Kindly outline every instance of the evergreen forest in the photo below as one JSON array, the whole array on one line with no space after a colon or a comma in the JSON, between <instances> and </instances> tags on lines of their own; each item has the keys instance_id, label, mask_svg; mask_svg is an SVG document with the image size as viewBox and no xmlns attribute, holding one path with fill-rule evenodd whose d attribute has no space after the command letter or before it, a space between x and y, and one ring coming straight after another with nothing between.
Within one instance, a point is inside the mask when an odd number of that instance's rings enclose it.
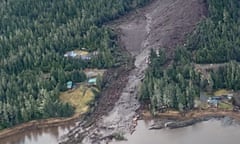
<instances>
[{"instance_id":1,"label":"evergreen forest","mask_svg":"<svg viewBox=\"0 0 240 144\"><path fill-rule=\"evenodd\" d=\"M70 80L76 82L81 82L85 80L86 76L82 70L86 68L107 68L114 67L120 60L116 58L119 52L116 40L116 34L110 29L103 26L109 21L119 17L131 10L148 2L150 0L56 0L3 0L0 4L0 15L1 19L0 26L0 130L30 120L54 117L62 117L71 116L74 112L74 108L67 103L64 103L59 100L59 93L66 90L66 82ZM87 61L79 59L69 59L62 56L68 51L83 48L89 52L98 51L98 56Z\"/></svg>"}]
</instances>

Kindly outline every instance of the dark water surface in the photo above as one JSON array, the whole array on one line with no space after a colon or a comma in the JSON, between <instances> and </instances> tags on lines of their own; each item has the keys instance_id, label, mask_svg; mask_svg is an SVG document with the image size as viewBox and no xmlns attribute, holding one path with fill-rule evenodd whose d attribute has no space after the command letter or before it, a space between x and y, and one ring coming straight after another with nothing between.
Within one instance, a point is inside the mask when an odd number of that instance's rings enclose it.
<instances>
[{"instance_id":1,"label":"dark water surface","mask_svg":"<svg viewBox=\"0 0 240 144\"><path fill-rule=\"evenodd\" d=\"M68 125L56 127L46 128L40 129L30 130L26 132L15 135L4 139L0 139L0 144L56 144L58 143L58 139L65 134L72 128L76 125L74 124L68 124Z\"/></svg>"},{"instance_id":2,"label":"dark water surface","mask_svg":"<svg viewBox=\"0 0 240 144\"><path fill-rule=\"evenodd\" d=\"M150 124L143 121L138 121L138 125L135 132L131 135L127 135L126 138L127 136L128 141L118 142L114 142L111 144L240 144L240 126L238 125L225 125L219 120L209 120L211 121L207 121L196 124L192 126L176 129L148 130Z\"/></svg>"},{"instance_id":3,"label":"dark water surface","mask_svg":"<svg viewBox=\"0 0 240 144\"><path fill-rule=\"evenodd\" d=\"M209 121L203 122L187 127L177 129L147 130L152 122L138 121L138 125L135 132L131 135L127 135L126 137L129 141L116 142L112 142L112 144L240 144L240 125L225 125L219 120L211 120ZM69 131L75 124L71 125L64 126L58 127L50 128L34 130L23 133L4 139L0 140L0 144L57 144L58 139Z\"/></svg>"}]
</instances>

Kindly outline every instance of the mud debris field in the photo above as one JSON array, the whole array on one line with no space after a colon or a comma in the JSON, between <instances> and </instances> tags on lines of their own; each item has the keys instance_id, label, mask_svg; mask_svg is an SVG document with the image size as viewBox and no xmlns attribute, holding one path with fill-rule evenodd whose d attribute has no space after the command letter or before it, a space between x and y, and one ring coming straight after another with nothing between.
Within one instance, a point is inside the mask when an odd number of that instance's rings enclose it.
<instances>
[{"instance_id":1,"label":"mud debris field","mask_svg":"<svg viewBox=\"0 0 240 144\"><path fill-rule=\"evenodd\" d=\"M82 123L61 140L60 144L73 144L81 142L85 144L100 143L107 143L108 139L112 134L119 133L126 133L131 132L134 128L135 124L133 120L137 115L136 111L140 105L136 99L141 81L144 77L144 73L147 67L146 59L148 56L151 48L157 49L160 48L166 48L168 57L171 58L176 46L183 44L188 34L192 32L201 19L205 18L207 10L204 0L153 0L150 4L142 8L140 8L113 22L110 26L114 28L119 34L120 39L119 42L124 50L130 53L131 57L135 58L134 66L125 66L115 69L109 70L107 74L110 75L119 74L118 77L114 77L110 78L111 84L103 92L100 97L98 106L97 107L90 117L91 122Z\"/></svg>"}]
</instances>

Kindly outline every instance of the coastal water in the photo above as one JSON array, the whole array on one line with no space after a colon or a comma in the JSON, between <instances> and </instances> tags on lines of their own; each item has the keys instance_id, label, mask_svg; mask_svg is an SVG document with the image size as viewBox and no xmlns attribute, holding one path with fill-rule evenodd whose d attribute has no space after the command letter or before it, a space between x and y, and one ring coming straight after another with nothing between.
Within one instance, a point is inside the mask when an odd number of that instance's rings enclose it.
<instances>
[{"instance_id":1,"label":"coastal water","mask_svg":"<svg viewBox=\"0 0 240 144\"><path fill-rule=\"evenodd\" d=\"M56 144L58 143L58 139L65 134L67 134L68 131L76 125L74 124L68 124L64 126L53 127L49 128L33 129L34 130L29 129L28 131L9 137L2 139L0 139L0 144Z\"/></svg>"},{"instance_id":2,"label":"coastal water","mask_svg":"<svg viewBox=\"0 0 240 144\"><path fill-rule=\"evenodd\" d=\"M115 142L110 143L113 144L171 144L239 144L240 138L240 125L231 125L224 123L220 120L208 120L210 121L201 122L197 124L183 128L175 129L148 130L151 124L151 122L142 121L138 121L138 126L137 124L136 131L131 135L126 135L127 141ZM59 138L68 132L74 125L69 125L58 127L30 130L26 132L19 134L13 136L5 139L0 139L0 144L57 144Z\"/></svg>"},{"instance_id":3,"label":"coastal water","mask_svg":"<svg viewBox=\"0 0 240 144\"><path fill-rule=\"evenodd\" d=\"M190 126L177 129L172 129L152 130L148 130L150 124L151 123L142 121L138 121L138 127L137 125L136 130L132 135L128 135L125 137L129 140L125 141L119 142L114 142L111 144L239 144L240 140L240 126L238 125L228 125L219 120L212 120L203 122Z\"/></svg>"}]
</instances>

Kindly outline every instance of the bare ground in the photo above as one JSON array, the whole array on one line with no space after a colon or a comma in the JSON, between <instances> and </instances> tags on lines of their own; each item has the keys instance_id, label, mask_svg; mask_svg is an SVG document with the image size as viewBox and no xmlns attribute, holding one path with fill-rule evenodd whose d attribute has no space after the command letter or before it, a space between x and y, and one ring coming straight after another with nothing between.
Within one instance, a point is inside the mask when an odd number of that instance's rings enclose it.
<instances>
[{"instance_id":1,"label":"bare ground","mask_svg":"<svg viewBox=\"0 0 240 144\"><path fill-rule=\"evenodd\" d=\"M206 7L203 0L156 0L144 8L141 8L118 20L111 26L115 28L115 30L119 32L120 36L120 41L123 47L135 58L134 67L130 70L122 70L119 77L114 80L116 80L109 88L105 90L101 96L99 104L92 116L89 120L96 119L88 127L84 123L73 130L63 139L61 143L73 144L82 142L87 144L98 143L108 143L108 137L115 133L124 133L131 132L134 128L134 123L133 121L136 117L136 111L140 105L137 99L140 82L144 77L144 73L148 65L145 61L149 54L151 48L157 49L158 48L166 48L168 57L172 57L176 46L183 44L186 38L187 34L191 33L200 20L206 15Z\"/></svg>"}]
</instances>

